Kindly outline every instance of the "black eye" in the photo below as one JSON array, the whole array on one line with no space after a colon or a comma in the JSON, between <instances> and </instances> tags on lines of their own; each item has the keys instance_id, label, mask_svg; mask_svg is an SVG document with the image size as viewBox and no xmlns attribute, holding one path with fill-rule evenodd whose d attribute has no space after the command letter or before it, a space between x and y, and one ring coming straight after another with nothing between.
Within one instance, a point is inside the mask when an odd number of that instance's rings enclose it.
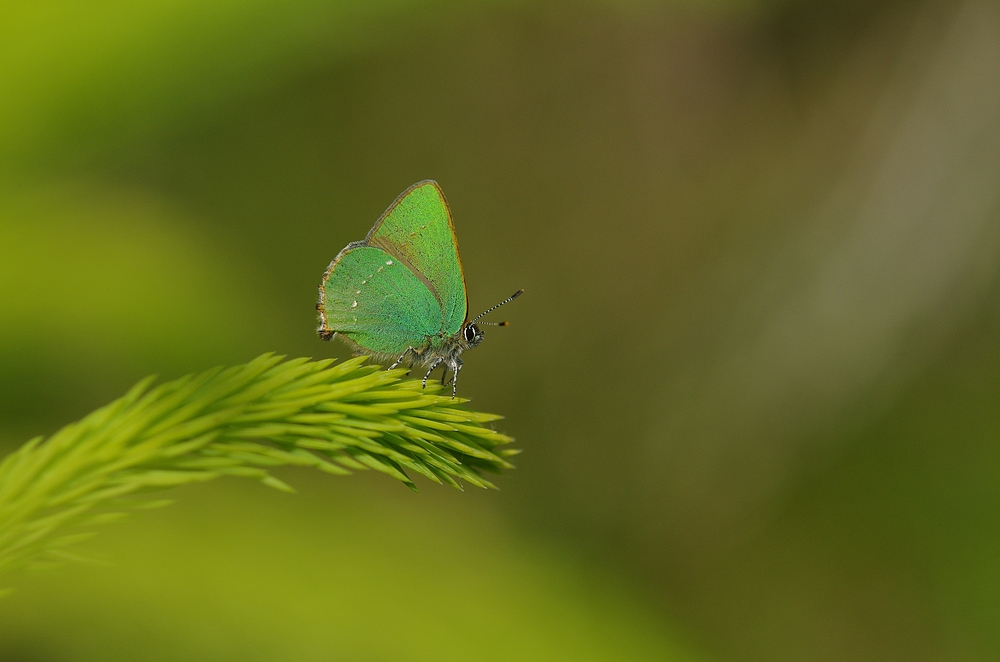
<instances>
[{"instance_id":1,"label":"black eye","mask_svg":"<svg viewBox=\"0 0 1000 662\"><path fill-rule=\"evenodd\" d=\"M464 328L464 337L467 343L471 343L475 340L478 333L478 328L474 325L470 325Z\"/></svg>"}]
</instances>

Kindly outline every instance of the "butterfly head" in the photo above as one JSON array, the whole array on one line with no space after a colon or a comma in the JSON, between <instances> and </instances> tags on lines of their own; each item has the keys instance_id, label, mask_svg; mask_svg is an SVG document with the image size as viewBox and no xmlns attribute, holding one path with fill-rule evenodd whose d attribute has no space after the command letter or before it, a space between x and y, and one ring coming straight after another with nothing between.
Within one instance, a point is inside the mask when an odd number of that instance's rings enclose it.
<instances>
[{"instance_id":1,"label":"butterfly head","mask_svg":"<svg viewBox=\"0 0 1000 662\"><path fill-rule=\"evenodd\" d=\"M484 337L483 333L480 328L482 326L507 326L508 322L478 322L482 317L503 305L518 297L524 290L520 290L511 296L486 311L465 324L460 331L460 341L463 350L471 348L480 344Z\"/></svg>"},{"instance_id":2,"label":"butterfly head","mask_svg":"<svg viewBox=\"0 0 1000 662\"><path fill-rule=\"evenodd\" d=\"M480 344L484 337L482 332L477 324L473 323L468 323L463 328L461 334L466 349L474 347Z\"/></svg>"}]
</instances>

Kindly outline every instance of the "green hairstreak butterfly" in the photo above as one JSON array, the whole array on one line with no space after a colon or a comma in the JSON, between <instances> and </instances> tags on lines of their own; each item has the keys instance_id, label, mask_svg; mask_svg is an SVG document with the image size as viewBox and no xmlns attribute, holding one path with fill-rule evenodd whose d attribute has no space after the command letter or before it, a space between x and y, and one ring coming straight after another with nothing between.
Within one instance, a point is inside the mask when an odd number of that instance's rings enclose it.
<instances>
[{"instance_id":1,"label":"green hairstreak butterfly","mask_svg":"<svg viewBox=\"0 0 1000 662\"><path fill-rule=\"evenodd\" d=\"M358 354L371 355L380 360L395 360L390 369L405 361L429 368L423 379L424 386L434 369L444 364L443 383L449 369L452 373L453 398L457 391L457 376L462 367L461 353L483 342L482 325L503 326L507 323L478 322L483 316L520 295L520 290L472 320L468 319L467 293L451 213L440 187L435 181L425 180L412 185L395 200L374 225L364 240L348 244L335 258L325 272L319 290L319 336L326 341L338 335Z\"/></svg>"}]
</instances>

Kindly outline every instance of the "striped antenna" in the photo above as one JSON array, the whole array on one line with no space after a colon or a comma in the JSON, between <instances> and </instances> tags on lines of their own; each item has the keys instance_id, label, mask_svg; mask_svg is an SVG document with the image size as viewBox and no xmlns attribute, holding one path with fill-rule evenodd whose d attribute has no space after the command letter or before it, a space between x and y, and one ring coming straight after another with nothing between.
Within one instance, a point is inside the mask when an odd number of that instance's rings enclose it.
<instances>
[{"instance_id":1,"label":"striped antenna","mask_svg":"<svg viewBox=\"0 0 1000 662\"><path fill-rule=\"evenodd\" d=\"M469 322L468 324L472 324L476 322L481 318L505 304L515 299L525 291L521 289L516 292L504 300L490 308ZM494 323L483 322L482 325L506 326L508 322Z\"/></svg>"}]
</instances>

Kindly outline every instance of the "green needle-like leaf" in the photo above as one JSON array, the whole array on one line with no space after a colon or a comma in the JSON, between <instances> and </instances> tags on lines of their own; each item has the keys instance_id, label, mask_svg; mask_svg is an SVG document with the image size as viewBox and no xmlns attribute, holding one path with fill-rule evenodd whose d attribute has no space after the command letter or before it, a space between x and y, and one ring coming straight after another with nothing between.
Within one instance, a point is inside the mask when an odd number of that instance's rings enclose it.
<instances>
[{"instance_id":1,"label":"green needle-like leaf","mask_svg":"<svg viewBox=\"0 0 1000 662\"><path fill-rule=\"evenodd\" d=\"M403 370L382 371L358 358L343 362L294 360L268 354L240 366L214 369L154 386L146 378L115 401L46 438L34 438L0 462L0 572L27 565L45 566L75 557L61 549L88 537L79 528L123 519L123 510L164 506L170 501L131 499L127 495L156 491L226 475L253 478L279 490L293 489L270 474L269 469L284 465L309 466L337 475L373 468L414 487L407 470L461 489L460 480L479 487L494 487L480 474L513 467L505 458L515 453L497 447L513 440L484 425L501 417L463 409L464 400L438 395L441 387L403 378Z\"/></svg>"}]
</instances>

